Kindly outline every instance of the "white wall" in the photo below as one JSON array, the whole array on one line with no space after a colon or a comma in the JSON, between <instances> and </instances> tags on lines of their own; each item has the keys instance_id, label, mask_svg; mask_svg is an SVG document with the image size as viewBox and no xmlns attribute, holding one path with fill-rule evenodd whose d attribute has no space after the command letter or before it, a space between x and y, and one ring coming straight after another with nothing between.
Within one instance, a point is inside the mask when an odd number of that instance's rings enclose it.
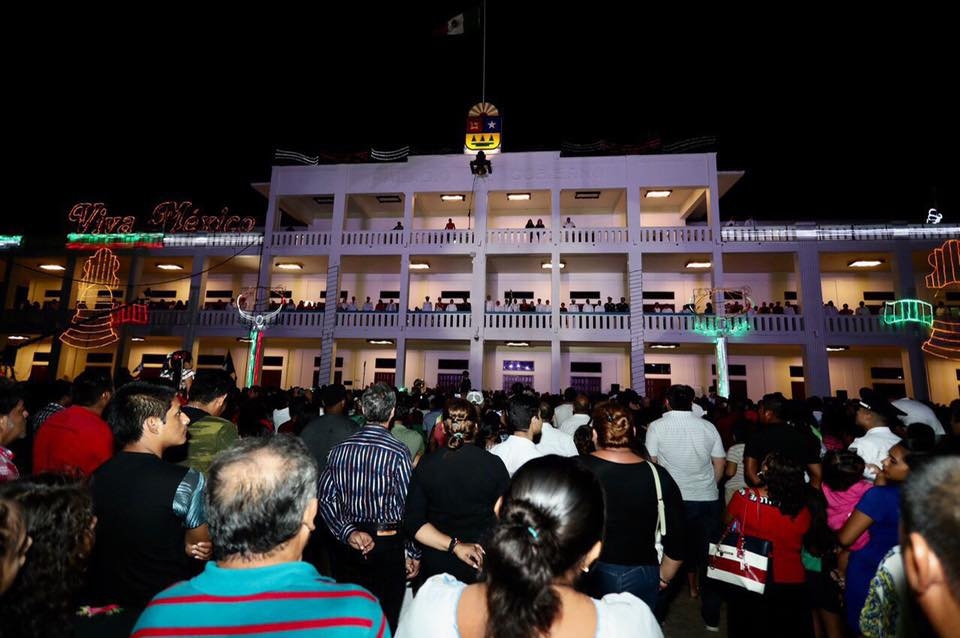
<instances>
[{"instance_id":1,"label":"white wall","mask_svg":"<svg viewBox=\"0 0 960 638\"><path fill-rule=\"evenodd\" d=\"M947 404L960 397L960 382L957 378L957 373L960 369L960 361L942 359L928 356L926 357L928 378L931 400L938 403Z\"/></svg>"},{"instance_id":2,"label":"white wall","mask_svg":"<svg viewBox=\"0 0 960 638\"><path fill-rule=\"evenodd\" d=\"M601 380L600 387L602 392L608 392L613 383L620 384L621 388L631 387L630 374L630 358L626 348L590 346L588 347L572 347L561 352L561 358L560 379L550 387L536 387L541 391L549 391L557 393L570 386L570 370L571 362L590 363L601 363L601 374L576 373L577 376L599 376Z\"/></svg>"},{"instance_id":3,"label":"white wall","mask_svg":"<svg viewBox=\"0 0 960 638\"><path fill-rule=\"evenodd\" d=\"M835 274L823 274L821 287L824 303L832 299L836 307L840 309L845 302L851 309L855 309L863 298L863 291L875 291L894 292L894 282L890 273ZM883 302L871 301L867 305L877 305Z\"/></svg>"},{"instance_id":4,"label":"white wall","mask_svg":"<svg viewBox=\"0 0 960 638\"><path fill-rule=\"evenodd\" d=\"M205 296L207 290L231 290L233 298L236 298L242 288L253 287L257 286L258 275L255 273L246 273L242 274L226 274L210 275L207 279L206 288L202 291L201 307L206 300Z\"/></svg>"},{"instance_id":5,"label":"white wall","mask_svg":"<svg viewBox=\"0 0 960 638\"><path fill-rule=\"evenodd\" d=\"M644 212L641 208L640 219L640 223L641 227L681 227L687 225L680 212Z\"/></svg>"},{"instance_id":6,"label":"white wall","mask_svg":"<svg viewBox=\"0 0 960 638\"><path fill-rule=\"evenodd\" d=\"M859 357L856 353L852 355L843 355L831 354L829 361L831 392L834 396L838 390L846 390L849 397L854 398L859 396L859 389L863 387L872 387L873 383L870 373L870 367L905 367L899 356L869 355ZM908 384L906 378L903 383Z\"/></svg>"},{"instance_id":7,"label":"white wall","mask_svg":"<svg viewBox=\"0 0 960 638\"><path fill-rule=\"evenodd\" d=\"M800 381L790 377L789 366L802 366L802 358L799 354L795 357L787 356L758 356L728 355L728 364L744 365L746 369L746 377L732 377L746 380L748 397L757 401L765 394L779 391L789 398L792 394L790 381ZM671 364L671 373L669 377L671 384L685 384L694 388L698 395L705 394L715 382L712 372L712 366L715 362L714 355L681 355L656 352L647 352L645 358L645 364L655 364L666 363ZM663 375L646 375L650 378L668 378ZM637 388L638 392L643 393L643 388ZM805 370L808 379L811 373Z\"/></svg>"},{"instance_id":8,"label":"white wall","mask_svg":"<svg viewBox=\"0 0 960 638\"><path fill-rule=\"evenodd\" d=\"M675 295L674 302L676 311L679 312L682 306L693 299L695 290L711 287L710 277L707 273L695 275L684 275L676 273L654 273L644 272L643 277L643 291L673 291ZM661 303L670 303L670 300L655 300L651 299L644 302L652 304L657 301Z\"/></svg>"},{"instance_id":9,"label":"white wall","mask_svg":"<svg viewBox=\"0 0 960 638\"><path fill-rule=\"evenodd\" d=\"M503 379L505 375L532 375L534 379L533 386L537 391L546 391L553 387L551 376L551 351L549 347L522 348L509 348L502 346L486 352L484 359L483 388L497 390L502 388ZM503 372L503 360L534 361L534 372Z\"/></svg>"},{"instance_id":10,"label":"white wall","mask_svg":"<svg viewBox=\"0 0 960 638\"><path fill-rule=\"evenodd\" d=\"M318 302L325 301L321 298L321 294L326 288L326 274L301 275L280 274L273 274L271 280L271 287L281 287L291 292L293 301L297 303L301 300L307 302Z\"/></svg>"},{"instance_id":11,"label":"white wall","mask_svg":"<svg viewBox=\"0 0 960 638\"><path fill-rule=\"evenodd\" d=\"M141 278L140 285L134 292L135 296L139 296L148 287L154 290L176 291L176 297L163 300L174 304L178 299L186 303L189 299L191 280L190 272L186 269L182 271L159 271L151 269L145 266ZM178 281L170 281L176 279Z\"/></svg>"},{"instance_id":12,"label":"white wall","mask_svg":"<svg viewBox=\"0 0 960 638\"><path fill-rule=\"evenodd\" d=\"M612 297L615 302L619 301L621 297L629 297L626 273L616 272L614 273L587 273L583 274L569 273L571 274L561 273L560 289L561 293L559 301L570 303L571 299L570 291L599 291L601 300L605 302L607 296ZM578 297L577 302L582 304L585 300ZM596 304L596 299L591 300Z\"/></svg>"},{"instance_id":13,"label":"white wall","mask_svg":"<svg viewBox=\"0 0 960 638\"><path fill-rule=\"evenodd\" d=\"M43 341L24 346L18 349L14 367L16 378L20 380L28 380L32 369L34 352L50 353L51 343L47 340ZM47 380L51 381L56 378L55 371L48 371ZM64 348L65 351L70 348Z\"/></svg>"},{"instance_id":14,"label":"white wall","mask_svg":"<svg viewBox=\"0 0 960 638\"><path fill-rule=\"evenodd\" d=\"M461 359L469 361L470 355L469 346L465 345L461 348L448 348L441 350L407 349L405 363L405 377L402 384L407 387L412 386L414 379L422 378L428 387L432 387L436 384L439 371L437 362L441 359ZM450 374L462 372L462 370L442 370L446 374ZM465 365L464 369L470 367ZM398 383L402 382L398 379Z\"/></svg>"}]
</instances>

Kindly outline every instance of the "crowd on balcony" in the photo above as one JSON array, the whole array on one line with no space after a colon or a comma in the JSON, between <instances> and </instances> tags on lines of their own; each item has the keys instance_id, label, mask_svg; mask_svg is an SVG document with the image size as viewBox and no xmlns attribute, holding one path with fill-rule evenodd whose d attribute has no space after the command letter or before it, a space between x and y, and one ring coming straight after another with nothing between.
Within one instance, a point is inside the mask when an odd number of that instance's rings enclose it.
<instances>
[{"instance_id":1,"label":"crowd on balcony","mask_svg":"<svg viewBox=\"0 0 960 638\"><path fill-rule=\"evenodd\" d=\"M238 388L226 370L201 370L178 392L174 379L120 384L91 369L69 384L16 384L0 378L0 579L4 636L126 636L252 633L265 627L359 627L357 635L455 635L475 625L479 636L494 622L520 636L545 631L575 635L662 635L659 624L678 612L671 597L693 595L707 631L719 630L725 606L728 635L887 636L905 629L915 635L949 635L960 608L953 540L960 532L955 485L960 479L960 399L948 407L904 399L892 401L867 388L856 401L818 398L795 402L773 392L758 402L703 395L675 384L657 401L628 389L588 395L570 387L560 396L516 384L508 391L476 391L467 373L447 387L430 389L419 379L408 391L379 383L357 393L335 383L319 389ZM764 590L761 595L705 577L710 543L724 531L773 542Z\"/></svg>"}]
</instances>

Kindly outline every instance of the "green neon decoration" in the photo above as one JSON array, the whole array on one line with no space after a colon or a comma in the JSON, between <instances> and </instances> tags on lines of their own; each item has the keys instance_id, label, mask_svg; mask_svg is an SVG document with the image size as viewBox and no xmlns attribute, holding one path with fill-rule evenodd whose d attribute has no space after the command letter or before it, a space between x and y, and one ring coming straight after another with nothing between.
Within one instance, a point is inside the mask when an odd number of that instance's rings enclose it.
<instances>
[{"instance_id":1,"label":"green neon decoration","mask_svg":"<svg viewBox=\"0 0 960 638\"><path fill-rule=\"evenodd\" d=\"M20 246L22 242L23 236L21 235L0 235L0 248L16 246Z\"/></svg>"},{"instance_id":2,"label":"green neon decoration","mask_svg":"<svg viewBox=\"0 0 960 638\"><path fill-rule=\"evenodd\" d=\"M105 247L163 247L164 233L106 233L102 234L86 233L69 233L67 237L67 248Z\"/></svg>"},{"instance_id":3,"label":"green neon decoration","mask_svg":"<svg viewBox=\"0 0 960 638\"><path fill-rule=\"evenodd\" d=\"M694 319L693 326L693 331L699 334L710 337L729 336L741 336L749 331L750 327L748 318L739 315L730 317L720 316L698 316Z\"/></svg>"},{"instance_id":4,"label":"green neon decoration","mask_svg":"<svg viewBox=\"0 0 960 638\"><path fill-rule=\"evenodd\" d=\"M716 388L717 395L721 397L729 398L729 372L727 362L726 337L722 336L718 336L715 346L716 356L717 381Z\"/></svg>"},{"instance_id":5,"label":"green neon decoration","mask_svg":"<svg viewBox=\"0 0 960 638\"><path fill-rule=\"evenodd\" d=\"M920 323L932 329L934 318L934 310L932 304L917 299L905 299L892 302L886 302L883 311L882 317L885 324L894 325L905 323Z\"/></svg>"}]
</instances>

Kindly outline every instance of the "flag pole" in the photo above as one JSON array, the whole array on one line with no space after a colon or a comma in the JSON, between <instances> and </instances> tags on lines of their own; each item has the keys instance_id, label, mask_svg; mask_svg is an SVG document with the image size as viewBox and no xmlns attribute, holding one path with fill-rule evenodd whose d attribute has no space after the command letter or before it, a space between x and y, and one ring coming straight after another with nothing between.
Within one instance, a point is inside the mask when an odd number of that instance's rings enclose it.
<instances>
[{"instance_id":1,"label":"flag pole","mask_svg":"<svg viewBox=\"0 0 960 638\"><path fill-rule=\"evenodd\" d=\"M485 89L486 67L486 0L481 0L481 21L482 43L482 78L481 103L485 105Z\"/></svg>"}]
</instances>

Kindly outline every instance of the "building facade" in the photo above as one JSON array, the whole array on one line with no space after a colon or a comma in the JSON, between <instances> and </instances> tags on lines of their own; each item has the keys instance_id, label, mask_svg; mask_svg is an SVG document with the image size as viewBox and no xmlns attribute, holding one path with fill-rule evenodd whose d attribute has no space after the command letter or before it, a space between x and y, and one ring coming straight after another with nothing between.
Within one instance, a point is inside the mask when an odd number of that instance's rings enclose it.
<instances>
[{"instance_id":1,"label":"building facade","mask_svg":"<svg viewBox=\"0 0 960 638\"><path fill-rule=\"evenodd\" d=\"M960 361L931 356L920 349L930 330L919 322L889 323L882 313L887 302L922 300L956 315L960 302L957 287L926 288L930 251L960 234L958 225L885 225L720 223L722 196L742 175L717 171L715 154L619 156L565 158L554 152L499 154L489 176L473 176L466 156L416 156L399 163L274 167L269 184L255 185L268 198L263 227L235 234L192 232L166 233L161 248L116 249L120 265L114 299L149 303L147 323L116 326L118 342L104 348L81 350L46 340L29 341L76 307L86 252L69 251L38 256L9 248L4 271L4 337L27 337L12 361L18 378L73 376L90 364L134 368L143 361L149 377L172 349L192 349L197 367L218 366L228 352L242 380L246 365L249 325L235 307L241 298L266 311L268 294L286 306L265 330L262 384L316 386L334 380L358 387L380 380L407 387L420 378L429 386L453 386L466 369L476 387L500 389L518 381L554 393L568 386L604 392L616 384L656 396L672 383L686 383L706 394L716 383L716 337L726 337L730 393L757 397L776 390L792 396L855 394L863 386L946 403L959 395ZM42 265L61 265L63 271L40 270ZM50 300L58 307L43 315Z\"/></svg>"}]
</instances>

